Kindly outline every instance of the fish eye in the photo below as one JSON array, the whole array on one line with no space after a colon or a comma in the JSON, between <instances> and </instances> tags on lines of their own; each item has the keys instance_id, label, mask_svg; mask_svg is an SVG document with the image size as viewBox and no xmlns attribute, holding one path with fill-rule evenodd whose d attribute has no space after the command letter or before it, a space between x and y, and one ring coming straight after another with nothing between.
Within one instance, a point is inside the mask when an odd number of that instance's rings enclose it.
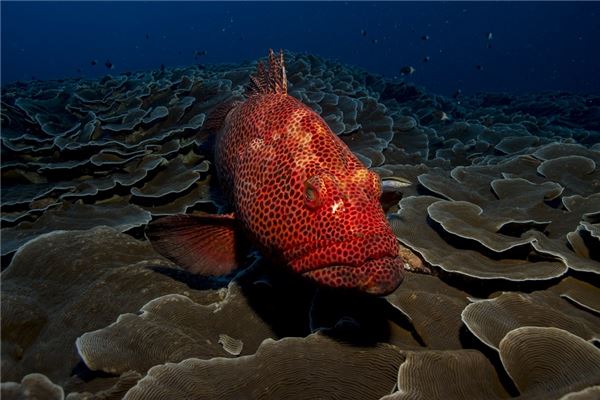
<instances>
[{"instance_id":1,"label":"fish eye","mask_svg":"<svg viewBox=\"0 0 600 400\"><path fill-rule=\"evenodd\" d=\"M320 194L318 188L312 183L310 179L305 181L304 188L304 200L306 205L309 209L314 210L318 208L321 204Z\"/></svg>"}]
</instances>

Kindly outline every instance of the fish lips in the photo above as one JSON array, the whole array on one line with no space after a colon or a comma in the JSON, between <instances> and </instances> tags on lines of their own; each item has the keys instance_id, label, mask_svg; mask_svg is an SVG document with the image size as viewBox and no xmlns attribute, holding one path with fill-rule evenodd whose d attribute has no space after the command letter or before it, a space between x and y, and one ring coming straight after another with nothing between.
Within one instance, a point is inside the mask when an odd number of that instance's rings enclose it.
<instances>
[{"instance_id":1,"label":"fish lips","mask_svg":"<svg viewBox=\"0 0 600 400\"><path fill-rule=\"evenodd\" d=\"M377 296L383 296L391 293L399 286L403 279L404 275L404 260L400 256L395 257L384 257L368 260L360 266L344 265L331 265L322 267L301 273L303 276L324 285L332 287L355 289Z\"/></svg>"}]
</instances>

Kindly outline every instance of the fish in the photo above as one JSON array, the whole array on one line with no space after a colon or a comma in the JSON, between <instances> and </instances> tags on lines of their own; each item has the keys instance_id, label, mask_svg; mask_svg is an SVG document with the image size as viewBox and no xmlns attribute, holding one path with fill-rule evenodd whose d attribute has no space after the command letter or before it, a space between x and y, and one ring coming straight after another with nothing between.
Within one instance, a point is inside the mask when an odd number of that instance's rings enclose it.
<instances>
[{"instance_id":1,"label":"fish","mask_svg":"<svg viewBox=\"0 0 600 400\"><path fill-rule=\"evenodd\" d=\"M401 67L400 71L402 75L410 75L417 71L416 70L414 67L410 66L405 66Z\"/></svg>"},{"instance_id":2,"label":"fish","mask_svg":"<svg viewBox=\"0 0 600 400\"><path fill-rule=\"evenodd\" d=\"M145 39L148 40L149 40L150 36L149 37L149 33L146 32L145 35Z\"/></svg>"},{"instance_id":3,"label":"fish","mask_svg":"<svg viewBox=\"0 0 600 400\"><path fill-rule=\"evenodd\" d=\"M232 99L217 107L206 120L204 129L214 135L214 161L218 178L232 212L220 214L187 214L164 217L149 223L144 234L157 251L189 271L203 275L221 275L230 273L238 267L241 255L236 250L251 242L267 257L305 278L323 286L356 290L374 295L387 295L402 283L405 268L418 268L421 262L410 250L400 245L391 229L381 205L382 184L378 175L366 168L320 116L309 107L287 93L286 72L282 50L277 57L270 49L267 65L259 63L246 89L244 98Z\"/></svg>"},{"instance_id":4,"label":"fish","mask_svg":"<svg viewBox=\"0 0 600 400\"><path fill-rule=\"evenodd\" d=\"M378 43L378 39L372 39L372 44L377 44Z\"/></svg>"},{"instance_id":5,"label":"fish","mask_svg":"<svg viewBox=\"0 0 600 400\"><path fill-rule=\"evenodd\" d=\"M197 58L198 56L202 56L207 55L207 51L205 50L200 51L196 50L194 53L194 57Z\"/></svg>"},{"instance_id":6,"label":"fish","mask_svg":"<svg viewBox=\"0 0 600 400\"><path fill-rule=\"evenodd\" d=\"M424 41L428 41L430 39L429 35L423 35L422 37L421 35L421 40Z\"/></svg>"},{"instance_id":7,"label":"fish","mask_svg":"<svg viewBox=\"0 0 600 400\"><path fill-rule=\"evenodd\" d=\"M361 31L360 31L362 36L367 36L367 31L365 29L361 29Z\"/></svg>"},{"instance_id":8,"label":"fish","mask_svg":"<svg viewBox=\"0 0 600 400\"><path fill-rule=\"evenodd\" d=\"M425 56L422 61L424 63L426 63L430 61L430 57L429 56Z\"/></svg>"},{"instance_id":9,"label":"fish","mask_svg":"<svg viewBox=\"0 0 600 400\"><path fill-rule=\"evenodd\" d=\"M97 60L91 60L90 64L93 66L97 65Z\"/></svg>"},{"instance_id":10,"label":"fish","mask_svg":"<svg viewBox=\"0 0 600 400\"><path fill-rule=\"evenodd\" d=\"M114 65L113 64L110 60L106 60L105 65L107 69L114 69Z\"/></svg>"},{"instance_id":11,"label":"fish","mask_svg":"<svg viewBox=\"0 0 600 400\"><path fill-rule=\"evenodd\" d=\"M481 71L483 70L483 66L480 64L476 65L475 67L477 70Z\"/></svg>"},{"instance_id":12,"label":"fish","mask_svg":"<svg viewBox=\"0 0 600 400\"><path fill-rule=\"evenodd\" d=\"M490 41L493 39L493 34L492 32L488 32L486 36L487 40Z\"/></svg>"}]
</instances>

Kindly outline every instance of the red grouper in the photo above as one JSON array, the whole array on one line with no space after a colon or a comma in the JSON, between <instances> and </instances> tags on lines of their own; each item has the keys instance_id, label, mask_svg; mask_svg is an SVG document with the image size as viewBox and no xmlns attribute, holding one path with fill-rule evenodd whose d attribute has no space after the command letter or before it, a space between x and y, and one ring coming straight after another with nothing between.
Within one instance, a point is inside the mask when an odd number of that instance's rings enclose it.
<instances>
[{"instance_id":1,"label":"red grouper","mask_svg":"<svg viewBox=\"0 0 600 400\"><path fill-rule=\"evenodd\" d=\"M353 288L376 295L385 295L395 290L402 281L404 266L418 268L419 259L407 249L400 246L388 223L380 203L381 185L379 176L368 170L343 142L330 129L320 116L297 99L287 95L287 81L282 52L276 58L271 49L267 68L261 62L251 77L244 101L231 101L218 107L207 120L205 126L216 130L215 147L215 162L219 179L235 212L223 215L177 215L160 219L148 225L147 234L155 249L191 272L208 275L226 274L238 266L236 253L240 240L240 229L256 243L265 253L282 260L296 272L321 284L333 287Z\"/></svg>"}]
</instances>

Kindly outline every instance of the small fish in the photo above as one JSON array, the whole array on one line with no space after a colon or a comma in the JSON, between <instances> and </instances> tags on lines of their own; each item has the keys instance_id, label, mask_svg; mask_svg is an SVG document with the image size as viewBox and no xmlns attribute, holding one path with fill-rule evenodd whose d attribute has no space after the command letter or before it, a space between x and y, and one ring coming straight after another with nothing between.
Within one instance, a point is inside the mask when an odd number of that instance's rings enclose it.
<instances>
[{"instance_id":1,"label":"small fish","mask_svg":"<svg viewBox=\"0 0 600 400\"><path fill-rule=\"evenodd\" d=\"M231 100L216 108L205 122L204 129L215 134L215 167L234 213L227 214L179 215L161 218L149 224L145 234L157 251L193 273L216 275L230 273L244 256L235 250L251 238L265 254L306 278L330 287L351 288L377 295L385 295L395 290L402 281L404 268L420 267L418 258L407 249L399 245L390 227L379 200L382 191L380 178L365 167L319 115L297 99L287 94L288 85L282 51L277 57L271 49L267 66L260 62L247 87L244 100Z\"/></svg>"},{"instance_id":2,"label":"small fish","mask_svg":"<svg viewBox=\"0 0 600 400\"><path fill-rule=\"evenodd\" d=\"M164 72L166 67L165 66L164 64L160 64L160 71L163 72Z\"/></svg>"},{"instance_id":3,"label":"small fish","mask_svg":"<svg viewBox=\"0 0 600 400\"><path fill-rule=\"evenodd\" d=\"M487 40L490 41L493 39L493 34L492 32L488 32L486 36Z\"/></svg>"},{"instance_id":4,"label":"small fish","mask_svg":"<svg viewBox=\"0 0 600 400\"><path fill-rule=\"evenodd\" d=\"M114 65L113 64L110 60L106 60L105 65L107 69L114 69Z\"/></svg>"},{"instance_id":5,"label":"small fish","mask_svg":"<svg viewBox=\"0 0 600 400\"><path fill-rule=\"evenodd\" d=\"M483 69L483 66L479 64L475 66L476 69L480 71L484 70Z\"/></svg>"},{"instance_id":6,"label":"small fish","mask_svg":"<svg viewBox=\"0 0 600 400\"><path fill-rule=\"evenodd\" d=\"M429 35L423 35L422 37L421 35L421 40L426 41L427 41L431 38L430 37Z\"/></svg>"},{"instance_id":7,"label":"small fish","mask_svg":"<svg viewBox=\"0 0 600 400\"><path fill-rule=\"evenodd\" d=\"M429 62L430 61L430 57L428 56L427 56L423 58L422 62L425 63Z\"/></svg>"},{"instance_id":8,"label":"small fish","mask_svg":"<svg viewBox=\"0 0 600 400\"><path fill-rule=\"evenodd\" d=\"M97 65L97 60L93 59L95 60L91 60L90 64L93 66Z\"/></svg>"},{"instance_id":9,"label":"small fish","mask_svg":"<svg viewBox=\"0 0 600 400\"><path fill-rule=\"evenodd\" d=\"M488 42L486 46L489 50L490 49L492 48L492 43L490 42Z\"/></svg>"},{"instance_id":10,"label":"small fish","mask_svg":"<svg viewBox=\"0 0 600 400\"><path fill-rule=\"evenodd\" d=\"M441 121L446 121L451 119L449 117L444 111L440 110L434 110L432 113L433 116L436 120Z\"/></svg>"},{"instance_id":11,"label":"small fish","mask_svg":"<svg viewBox=\"0 0 600 400\"><path fill-rule=\"evenodd\" d=\"M207 51L205 50L200 51L196 50L194 54L194 55L196 59L197 57L207 55Z\"/></svg>"},{"instance_id":12,"label":"small fish","mask_svg":"<svg viewBox=\"0 0 600 400\"><path fill-rule=\"evenodd\" d=\"M149 40L150 36L149 37L149 33L146 32L145 35L145 39L148 40Z\"/></svg>"},{"instance_id":13,"label":"small fish","mask_svg":"<svg viewBox=\"0 0 600 400\"><path fill-rule=\"evenodd\" d=\"M377 44L378 42L378 40L376 39L372 39L372 44Z\"/></svg>"},{"instance_id":14,"label":"small fish","mask_svg":"<svg viewBox=\"0 0 600 400\"><path fill-rule=\"evenodd\" d=\"M363 29L361 29L361 32L360 30L362 36L367 36L367 31Z\"/></svg>"},{"instance_id":15,"label":"small fish","mask_svg":"<svg viewBox=\"0 0 600 400\"><path fill-rule=\"evenodd\" d=\"M416 70L413 66L403 66L400 70L401 74L404 75L410 75L417 71Z\"/></svg>"}]
</instances>

